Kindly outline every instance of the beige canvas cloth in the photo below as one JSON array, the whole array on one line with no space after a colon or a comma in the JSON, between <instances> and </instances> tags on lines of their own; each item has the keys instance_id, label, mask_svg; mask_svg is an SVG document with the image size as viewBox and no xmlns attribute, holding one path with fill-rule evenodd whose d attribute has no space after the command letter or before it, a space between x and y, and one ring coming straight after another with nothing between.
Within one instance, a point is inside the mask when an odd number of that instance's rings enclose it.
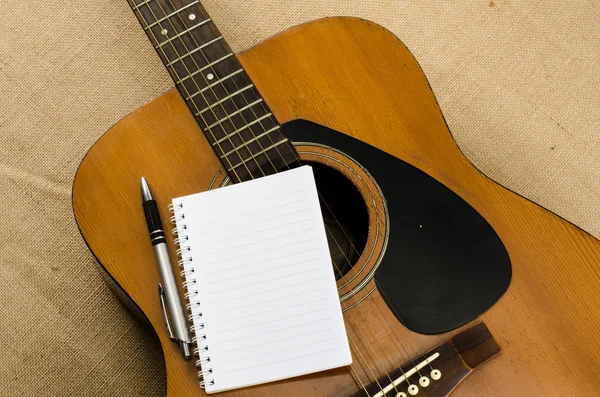
<instances>
[{"instance_id":1,"label":"beige canvas cloth","mask_svg":"<svg viewBox=\"0 0 600 397\"><path fill-rule=\"evenodd\" d=\"M124 0L29 1L25 0L0 0L0 82L0 396L163 396L165 389L162 359L157 345L115 299L103 283L76 228L71 209L71 185L77 166L88 148L119 119L173 86L171 81ZM455 137L465 154L488 176L557 213L596 236L600 237L600 3L593 0L492 0L437 1L385 0L204 0L205 5L235 49L241 50L292 25L325 16L348 15L370 19L390 29L408 45L425 70Z\"/></svg>"}]
</instances>

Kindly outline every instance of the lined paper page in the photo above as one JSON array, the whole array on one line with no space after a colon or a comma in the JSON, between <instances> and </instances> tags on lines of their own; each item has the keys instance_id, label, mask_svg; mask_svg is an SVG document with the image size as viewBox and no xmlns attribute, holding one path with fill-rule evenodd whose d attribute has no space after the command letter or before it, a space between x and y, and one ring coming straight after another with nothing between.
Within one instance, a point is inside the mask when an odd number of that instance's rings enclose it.
<instances>
[{"instance_id":1,"label":"lined paper page","mask_svg":"<svg viewBox=\"0 0 600 397\"><path fill-rule=\"evenodd\" d=\"M211 393L303 375L351 364L351 358L316 188L312 168L305 166L300 168L237 185L174 200L175 206L182 205L181 213L186 217L178 222L179 236L189 236L190 251L184 250L184 257L193 261L185 266L188 282L195 278L198 295L191 293L194 314L202 313L202 322L196 321L196 335L206 335L207 350L201 357L211 359L202 369L213 369L206 379L214 379L214 385L207 384L207 392Z\"/></svg>"}]
</instances>

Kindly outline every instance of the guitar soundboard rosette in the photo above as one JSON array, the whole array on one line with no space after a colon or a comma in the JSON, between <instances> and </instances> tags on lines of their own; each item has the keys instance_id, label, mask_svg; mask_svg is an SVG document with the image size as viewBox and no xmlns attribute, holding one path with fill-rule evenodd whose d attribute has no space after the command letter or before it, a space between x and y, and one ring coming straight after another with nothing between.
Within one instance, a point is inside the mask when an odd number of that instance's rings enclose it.
<instances>
[{"instance_id":1,"label":"guitar soundboard rosette","mask_svg":"<svg viewBox=\"0 0 600 397\"><path fill-rule=\"evenodd\" d=\"M193 261L191 250L189 244L189 236L185 233L186 229L184 209L182 204L170 204L168 208L171 214L170 223L174 226L172 229L172 234L174 238L174 243L178 248L175 254L179 257L178 264L182 281L182 287L184 291L185 307L188 314L188 320L190 332L192 336L192 342L195 346L192 350L195 359L195 366L198 368L197 375L200 380L200 386L203 390L207 385L214 385L215 381L212 378L213 370L210 366L211 361L206 333L201 333L205 328L201 308L201 303L196 299L199 294L197 282L194 269L191 265Z\"/></svg>"}]
</instances>

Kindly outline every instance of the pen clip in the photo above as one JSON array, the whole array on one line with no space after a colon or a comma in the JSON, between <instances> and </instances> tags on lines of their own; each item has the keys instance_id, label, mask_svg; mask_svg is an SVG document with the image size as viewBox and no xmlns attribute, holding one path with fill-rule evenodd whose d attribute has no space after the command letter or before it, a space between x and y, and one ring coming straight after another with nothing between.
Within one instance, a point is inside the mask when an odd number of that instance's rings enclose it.
<instances>
[{"instance_id":1,"label":"pen clip","mask_svg":"<svg viewBox=\"0 0 600 397\"><path fill-rule=\"evenodd\" d=\"M159 296L161 307L164 319L167 328L168 334L170 339L175 340L176 340L173 334L168 315L166 310L165 303L164 295L165 295L163 286L159 282L158 286Z\"/></svg>"}]
</instances>

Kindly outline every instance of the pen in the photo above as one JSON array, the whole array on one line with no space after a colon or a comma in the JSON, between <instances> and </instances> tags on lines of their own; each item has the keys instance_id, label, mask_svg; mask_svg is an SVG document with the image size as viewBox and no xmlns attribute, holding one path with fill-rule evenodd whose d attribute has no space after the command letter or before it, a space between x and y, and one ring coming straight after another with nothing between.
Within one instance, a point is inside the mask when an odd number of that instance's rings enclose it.
<instances>
[{"instance_id":1,"label":"pen","mask_svg":"<svg viewBox=\"0 0 600 397\"><path fill-rule=\"evenodd\" d=\"M175 341L179 342L182 353L185 359L191 359L191 339L177 285L169 255L167 248L166 240L158 209L157 203L153 198L151 191L145 178L141 178L141 186L144 212L147 223L151 241L155 252L163 284L159 284L159 297L162 308L164 318L170 338Z\"/></svg>"}]
</instances>

